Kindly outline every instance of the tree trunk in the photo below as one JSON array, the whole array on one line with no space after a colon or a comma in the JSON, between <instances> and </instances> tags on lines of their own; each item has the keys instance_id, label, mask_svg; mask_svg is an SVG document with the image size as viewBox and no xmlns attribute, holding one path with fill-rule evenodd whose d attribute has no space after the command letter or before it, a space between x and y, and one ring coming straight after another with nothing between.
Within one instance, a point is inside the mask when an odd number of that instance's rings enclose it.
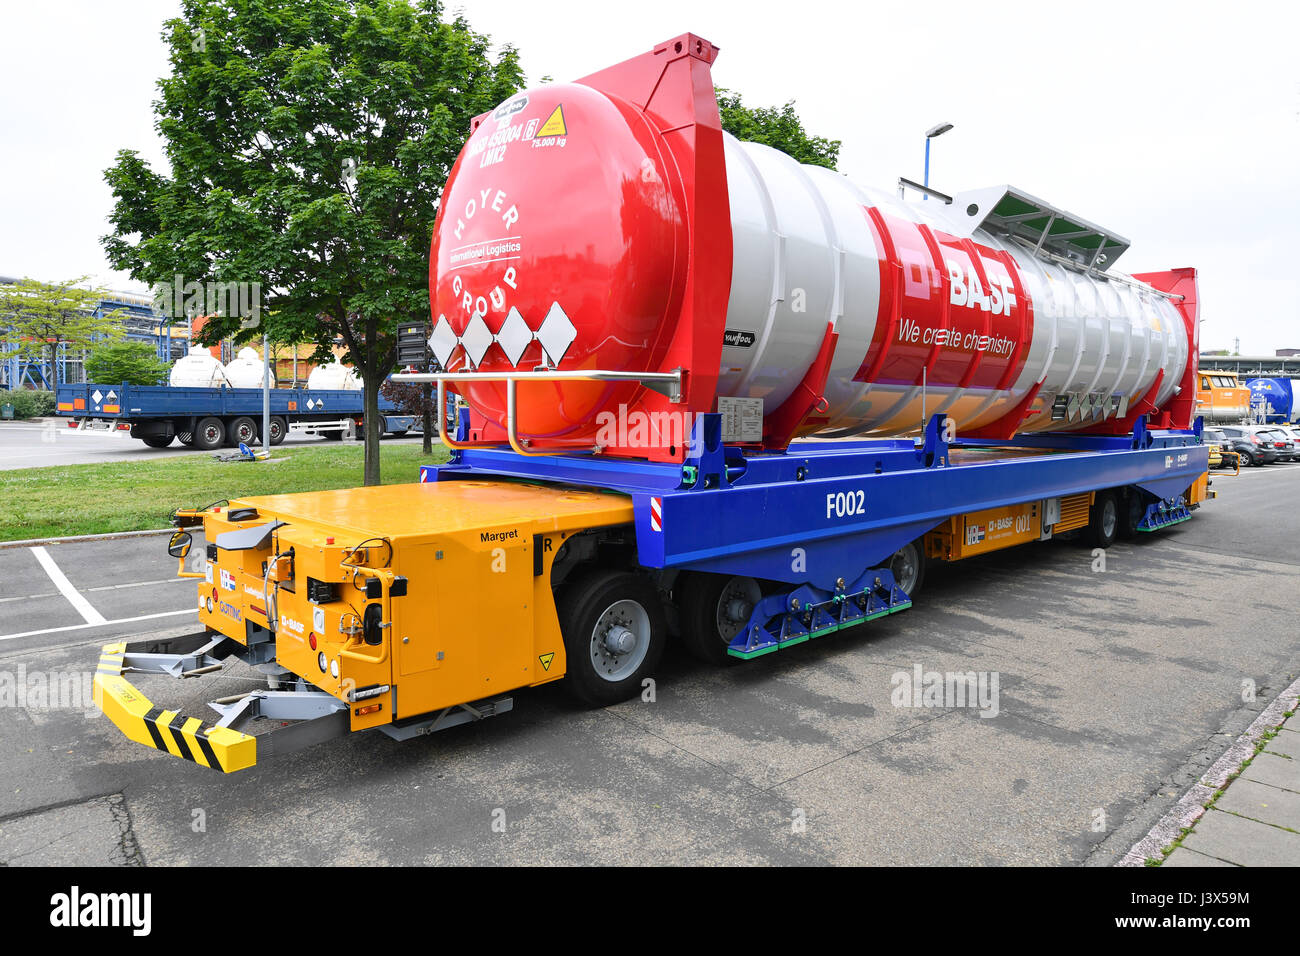
<instances>
[{"instance_id":1,"label":"tree trunk","mask_svg":"<svg viewBox=\"0 0 1300 956\"><path fill-rule=\"evenodd\" d=\"M424 384L422 388L423 399L422 418L422 430L423 434L422 447L422 453L429 456L432 452L432 432L434 427L433 414L430 405L433 395L433 384Z\"/></svg>"},{"instance_id":2,"label":"tree trunk","mask_svg":"<svg viewBox=\"0 0 1300 956\"><path fill-rule=\"evenodd\" d=\"M378 363L370 363L363 378L364 388L364 482L366 486L381 484L380 465L380 439L383 429L378 403L380 386L382 378L377 369Z\"/></svg>"}]
</instances>

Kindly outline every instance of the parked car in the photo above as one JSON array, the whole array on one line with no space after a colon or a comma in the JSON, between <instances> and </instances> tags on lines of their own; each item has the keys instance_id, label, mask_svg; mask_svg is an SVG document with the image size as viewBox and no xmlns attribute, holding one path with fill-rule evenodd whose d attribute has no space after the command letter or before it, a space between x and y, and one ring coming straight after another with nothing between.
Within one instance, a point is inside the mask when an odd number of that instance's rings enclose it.
<instances>
[{"instance_id":1,"label":"parked car","mask_svg":"<svg viewBox=\"0 0 1300 956\"><path fill-rule=\"evenodd\" d=\"M1284 434L1292 442L1295 447L1295 451L1292 458L1293 461L1300 460L1300 426L1292 425L1273 426L1275 430Z\"/></svg>"},{"instance_id":2,"label":"parked car","mask_svg":"<svg viewBox=\"0 0 1300 956\"><path fill-rule=\"evenodd\" d=\"M1234 439L1229 437L1217 428L1205 428L1202 435L1202 439L1209 452L1209 468L1237 469L1241 463L1241 456L1233 446L1234 441L1245 441L1245 439Z\"/></svg>"},{"instance_id":3,"label":"parked car","mask_svg":"<svg viewBox=\"0 0 1300 956\"><path fill-rule=\"evenodd\" d=\"M1265 429L1261 426L1222 426L1219 430L1230 441L1232 450L1239 454L1242 467L1275 463L1279 458L1279 452L1272 441L1268 441L1261 437L1258 432Z\"/></svg>"},{"instance_id":4,"label":"parked car","mask_svg":"<svg viewBox=\"0 0 1300 956\"><path fill-rule=\"evenodd\" d=\"M1204 428L1202 435L1202 441L1206 445L1208 453L1208 468L1213 469L1235 466L1235 462L1224 462L1224 447L1227 439L1222 433L1210 428Z\"/></svg>"},{"instance_id":5,"label":"parked car","mask_svg":"<svg viewBox=\"0 0 1300 956\"><path fill-rule=\"evenodd\" d=\"M1294 461L1300 458L1300 448L1289 434L1279 426L1267 426L1256 433L1262 442L1271 442L1278 452L1279 461Z\"/></svg>"}]
</instances>

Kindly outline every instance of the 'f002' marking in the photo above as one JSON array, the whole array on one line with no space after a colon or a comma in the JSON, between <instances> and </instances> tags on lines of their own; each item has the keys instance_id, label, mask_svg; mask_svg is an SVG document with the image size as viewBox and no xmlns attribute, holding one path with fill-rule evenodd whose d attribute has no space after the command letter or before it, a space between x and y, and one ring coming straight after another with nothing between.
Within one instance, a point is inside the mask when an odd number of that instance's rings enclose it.
<instances>
[{"instance_id":1,"label":"'f002' marking","mask_svg":"<svg viewBox=\"0 0 1300 956\"><path fill-rule=\"evenodd\" d=\"M826 519L833 517L842 518L865 514L865 493L861 490L826 494Z\"/></svg>"}]
</instances>

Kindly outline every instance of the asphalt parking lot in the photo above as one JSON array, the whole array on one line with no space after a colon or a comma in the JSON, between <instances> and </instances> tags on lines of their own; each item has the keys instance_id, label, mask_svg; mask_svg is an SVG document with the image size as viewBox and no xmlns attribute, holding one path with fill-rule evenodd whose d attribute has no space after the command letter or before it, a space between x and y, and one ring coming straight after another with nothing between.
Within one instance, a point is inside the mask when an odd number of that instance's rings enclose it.
<instances>
[{"instance_id":1,"label":"asphalt parking lot","mask_svg":"<svg viewBox=\"0 0 1300 956\"><path fill-rule=\"evenodd\" d=\"M59 465L88 464L112 462L161 460L184 455L211 455L215 452L192 449L175 442L166 449L154 449L122 432L111 433L81 432L68 428L65 419L50 418L31 422L6 422L0 425L0 470ZM309 436L300 437L291 433L283 444L287 446L323 443L329 439ZM399 439L386 435L385 441L421 441L417 434Z\"/></svg>"},{"instance_id":2,"label":"asphalt parking lot","mask_svg":"<svg viewBox=\"0 0 1300 956\"><path fill-rule=\"evenodd\" d=\"M1189 522L1109 549L1102 572L1087 549L1059 541L1027 546L931 572L914 608L859 629L726 669L710 669L670 651L653 702L633 701L600 710L581 710L558 684L516 694L513 713L403 744L373 732L341 739L226 777L129 742L104 718L76 707L0 706L0 864L65 862L187 865L267 863L655 863L1110 864L1120 857L1300 670L1300 639L1293 622L1300 571L1300 465L1278 465L1213 480L1219 495ZM68 588L30 548L0 549L0 674L94 671L100 645L115 636L186 630L191 584L165 583L175 569L160 537L46 546ZM895 707L893 677L925 669L997 675L996 715L982 716L974 708ZM240 688L233 673L210 681L139 683L157 702L202 716L202 701ZM87 622L88 607L107 623Z\"/></svg>"}]
</instances>

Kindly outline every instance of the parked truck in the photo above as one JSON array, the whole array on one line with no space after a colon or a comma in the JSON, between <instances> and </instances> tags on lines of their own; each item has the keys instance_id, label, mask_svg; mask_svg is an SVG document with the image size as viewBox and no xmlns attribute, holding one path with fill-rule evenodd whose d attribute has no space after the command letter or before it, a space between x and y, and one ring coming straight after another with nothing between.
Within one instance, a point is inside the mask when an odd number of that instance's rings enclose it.
<instances>
[{"instance_id":1,"label":"parked truck","mask_svg":"<svg viewBox=\"0 0 1300 956\"><path fill-rule=\"evenodd\" d=\"M188 446L204 450L260 442L263 413L263 390L256 388L115 385L89 383L57 386L56 413L69 419L69 425L84 430L129 430L131 437L155 448L167 448L175 439ZM341 437L350 424L358 435L363 421L363 392L356 390L291 389L270 389L270 442L278 446L293 426L332 438ZM385 432L403 436L416 420L400 413L395 405L381 397L379 406Z\"/></svg>"},{"instance_id":2,"label":"parked truck","mask_svg":"<svg viewBox=\"0 0 1300 956\"><path fill-rule=\"evenodd\" d=\"M1007 185L912 203L722 132L711 73L717 48L689 33L576 82L529 88L477 119L443 193L431 247L431 323L420 330L444 372L400 376L464 398L453 435L438 416L452 458L408 484L245 498L178 512L169 551L196 580L198 629L188 636L107 645L95 679L104 712L133 740L227 773L337 734L375 729L401 740L509 711L515 691L562 679L581 700L600 707L641 693L673 632L699 659L726 666L830 637L909 608L923 591L926 566L1059 537L1083 538L1092 547L1179 524L1212 495L1196 405L1197 279L1192 268L1125 276L1113 268L1129 241ZM161 708L133 684L151 673L200 678L240 662L260 668L275 686L213 701L215 720ZM203 533L197 568L188 554Z\"/></svg>"}]
</instances>

